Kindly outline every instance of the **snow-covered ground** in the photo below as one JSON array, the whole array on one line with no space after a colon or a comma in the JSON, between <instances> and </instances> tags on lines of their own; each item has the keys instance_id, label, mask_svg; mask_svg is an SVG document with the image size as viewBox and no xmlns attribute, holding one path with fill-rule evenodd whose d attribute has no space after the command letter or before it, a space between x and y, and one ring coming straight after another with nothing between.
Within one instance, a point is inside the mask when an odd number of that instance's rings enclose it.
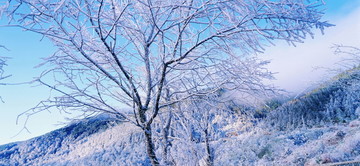
<instances>
[{"instance_id":1,"label":"snow-covered ground","mask_svg":"<svg viewBox=\"0 0 360 166\"><path fill-rule=\"evenodd\" d=\"M299 129L291 131L286 131L282 132L269 130L260 128L254 129L253 131L236 136L217 142L214 147L215 151L215 165L300 165L313 165L343 161L349 161L356 160L360 161L360 120L358 119L345 124L337 125L315 127L310 129Z\"/></svg>"}]
</instances>

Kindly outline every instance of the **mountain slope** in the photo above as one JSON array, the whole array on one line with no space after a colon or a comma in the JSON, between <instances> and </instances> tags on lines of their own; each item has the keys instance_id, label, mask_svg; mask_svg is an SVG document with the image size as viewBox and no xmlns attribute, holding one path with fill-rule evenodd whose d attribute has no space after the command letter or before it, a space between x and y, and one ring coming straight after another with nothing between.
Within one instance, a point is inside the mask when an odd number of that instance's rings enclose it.
<instances>
[{"instance_id":1,"label":"mountain slope","mask_svg":"<svg viewBox=\"0 0 360 166\"><path fill-rule=\"evenodd\" d=\"M323 124L342 123L348 122L360 116L360 68L353 68L355 69L348 70L336 76L331 80L317 88L306 94L290 101L277 108L277 109L271 112L266 120L268 125L274 126L280 130L283 130L291 128L303 127L311 127Z\"/></svg>"},{"instance_id":2,"label":"mountain slope","mask_svg":"<svg viewBox=\"0 0 360 166\"><path fill-rule=\"evenodd\" d=\"M139 150L143 160L136 159L140 162L147 163L144 152L142 152L142 142L139 141L142 137L135 128L118 120L114 117L102 114L102 115L77 122L39 137L34 138L27 141L8 144L6 145L0 146L0 165L72 165L81 163L81 165L94 165L110 163L112 164L116 162L121 165L128 164L123 158L128 157L127 153L136 153L132 148ZM118 162L117 158L123 160L123 162ZM125 145L131 145L124 148L121 148ZM129 158L129 161L136 161L130 158ZM110 153L115 153L115 155Z\"/></svg>"}]
</instances>

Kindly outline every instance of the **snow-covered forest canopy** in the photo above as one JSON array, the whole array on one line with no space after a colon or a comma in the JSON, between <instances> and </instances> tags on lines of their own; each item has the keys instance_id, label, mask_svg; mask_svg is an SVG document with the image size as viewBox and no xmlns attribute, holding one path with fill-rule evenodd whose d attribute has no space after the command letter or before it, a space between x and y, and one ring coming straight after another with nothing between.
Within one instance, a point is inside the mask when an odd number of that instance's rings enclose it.
<instances>
[{"instance_id":1,"label":"snow-covered forest canopy","mask_svg":"<svg viewBox=\"0 0 360 166\"><path fill-rule=\"evenodd\" d=\"M213 165L214 154L209 142L223 138L226 134L218 131L219 127L213 126L214 122L223 127L231 123L241 126L246 130L249 124L246 116L235 116L234 112L241 115L250 113L252 108L235 102L227 96L230 92L253 97L272 95L276 89L263 83L263 79L271 79L273 74L264 67L268 62L257 58L256 54L262 52L275 41L282 40L294 45L308 37L314 37L314 30L318 29L322 32L332 25L322 20L323 1L287 0L261 1L257 0L242 1L232 0L210 0L204 1L182 0L133 0L64 0L57 2L42 0L12 0L1 4L2 14L8 18L8 26L18 27L30 32L40 34L51 41L59 50L39 64L48 68L34 81L49 88L52 92L50 97L42 101L36 106L22 115L28 117L34 114L54 108L64 112L82 112L85 117L103 113L112 114L127 125L136 126L141 130L149 161L145 160L153 165L170 165L180 161L174 161L172 151L178 155L189 155L193 152L178 153L183 146L189 146L186 141L201 143L202 148L196 149L196 158L202 157L206 165ZM176 140L179 147L171 147L176 137L184 140Z\"/></svg>"}]
</instances>

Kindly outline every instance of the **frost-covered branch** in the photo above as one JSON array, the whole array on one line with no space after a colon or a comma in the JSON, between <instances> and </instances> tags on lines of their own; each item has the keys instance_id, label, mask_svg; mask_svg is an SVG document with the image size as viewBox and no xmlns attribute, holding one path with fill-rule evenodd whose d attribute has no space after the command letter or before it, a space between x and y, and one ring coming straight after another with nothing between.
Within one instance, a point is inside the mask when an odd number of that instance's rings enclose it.
<instances>
[{"instance_id":1,"label":"frost-covered branch","mask_svg":"<svg viewBox=\"0 0 360 166\"><path fill-rule=\"evenodd\" d=\"M360 49L359 47L351 46L338 45L334 45L333 47L335 55L336 54L342 56L344 56L341 61L337 63L340 67L347 69L351 69L355 67L359 67L360 63Z\"/></svg>"}]
</instances>

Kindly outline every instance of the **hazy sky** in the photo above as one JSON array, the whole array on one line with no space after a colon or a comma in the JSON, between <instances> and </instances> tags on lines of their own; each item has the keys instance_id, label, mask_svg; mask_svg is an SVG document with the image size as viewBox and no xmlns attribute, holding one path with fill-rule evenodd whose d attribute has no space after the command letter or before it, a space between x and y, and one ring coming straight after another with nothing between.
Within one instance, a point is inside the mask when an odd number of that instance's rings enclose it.
<instances>
[{"instance_id":1,"label":"hazy sky","mask_svg":"<svg viewBox=\"0 0 360 166\"><path fill-rule=\"evenodd\" d=\"M336 24L336 26L325 30L325 34L323 37L320 33L316 33L315 39L307 39L304 44L299 44L295 47L288 46L286 43L279 42L275 47L268 48L264 55L260 55L267 59L272 59L272 63L268 67L274 72L279 72L276 76L275 84L290 91L298 92L302 90L323 78L324 71L312 70L315 66L330 67L339 60L339 56L334 56L330 47L334 44L338 44L351 45L360 47L360 0L325 0L328 9L325 12L324 20L327 20L331 23ZM27 126L31 133L24 131L17 135L22 128L25 121L25 117L21 118L18 125L16 125L16 119L19 114L34 106L41 100L49 96L48 89L41 87L35 87L28 85L14 85L10 86L0 86L0 95L6 103L0 103L0 145L5 143L28 139L45 133L63 126L58 123L64 122L63 115L56 112L45 112L37 114L29 119ZM24 32L15 28L0 28L0 45L5 45L10 51L0 49L0 56L11 57L6 68L6 74L10 74L13 76L5 80L12 83L29 81L40 74L42 70L33 67L42 62L41 58L45 57L53 53L55 49L52 46L46 39L42 40L41 36L28 32ZM0 25L5 23L0 20Z\"/></svg>"},{"instance_id":2,"label":"hazy sky","mask_svg":"<svg viewBox=\"0 0 360 166\"><path fill-rule=\"evenodd\" d=\"M291 46L284 42L278 42L276 46L268 48L263 56L265 58L272 60L268 67L272 72L279 72L275 75L277 80L274 81L275 85L292 92L298 93L305 90L312 85L318 85L321 81L325 79L329 71L324 68L332 68L337 66L333 65L340 60L342 56L333 54L334 49L330 48L335 44L339 44L360 47L360 0L328 0L328 10L323 20L328 20L337 26L326 29L323 36L319 30L316 31L315 39L310 38L306 39L305 43L299 44L295 47ZM321 66L323 69L316 69Z\"/></svg>"}]
</instances>

